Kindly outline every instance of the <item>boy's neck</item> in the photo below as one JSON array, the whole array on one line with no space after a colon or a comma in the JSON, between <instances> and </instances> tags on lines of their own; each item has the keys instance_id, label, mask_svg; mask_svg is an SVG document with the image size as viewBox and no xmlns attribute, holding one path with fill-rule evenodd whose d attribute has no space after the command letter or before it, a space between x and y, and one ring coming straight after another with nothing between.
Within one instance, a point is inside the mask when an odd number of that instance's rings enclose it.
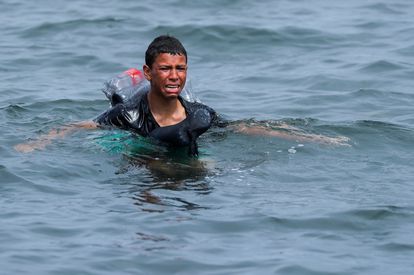
<instances>
[{"instance_id":1,"label":"boy's neck","mask_svg":"<svg viewBox=\"0 0 414 275\"><path fill-rule=\"evenodd\" d=\"M157 122L161 126L167 126L176 124L180 122L186 118L185 110L178 98L179 97L170 98L166 98L158 95L150 91L147 96L151 113Z\"/></svg>"}]
</instances>

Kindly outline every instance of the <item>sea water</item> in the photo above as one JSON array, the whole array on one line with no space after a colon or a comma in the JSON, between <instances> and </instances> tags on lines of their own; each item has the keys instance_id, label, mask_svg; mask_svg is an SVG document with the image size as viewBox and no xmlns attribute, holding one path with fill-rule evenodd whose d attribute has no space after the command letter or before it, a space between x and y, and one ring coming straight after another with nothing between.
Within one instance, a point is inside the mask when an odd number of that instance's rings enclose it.
<instances>
[{"instance_id":1,"label":"sea water","mask_svg":"<svg viewBox=\"0 0 414 275\"><path fill-rule=\"evenodd\" d=\"M385 274L412 274L414 270L414 81L414 3L408 0L292 1L191 1L183 0L151 1L37 1L3 0L0 4L0 221L0 274ZM29 142L50 131L76 121L91 119L108 108L109 104L101 90L105 81L129 67L142 68L146 46L161 33L179 37L188 51L189 75L195 96L231 121L243 121L277 129L277 125L285 124L309 134L349 138L347 147L266 136L248 135L225 129L213 129L199 139L200 156L197 160L186 157L185 153L154 145L118 130L76 131L52 142L43 149L24 154L12 148L19 143Z\"/></svg>"}]
</instances>

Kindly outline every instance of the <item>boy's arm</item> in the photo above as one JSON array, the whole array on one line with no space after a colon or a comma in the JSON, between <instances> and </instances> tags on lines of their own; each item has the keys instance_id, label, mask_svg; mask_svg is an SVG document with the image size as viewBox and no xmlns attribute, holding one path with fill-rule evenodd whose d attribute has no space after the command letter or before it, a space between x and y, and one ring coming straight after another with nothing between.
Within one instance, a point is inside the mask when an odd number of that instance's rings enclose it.
<instances>
[{"instance_id":1,"label":"boy's arm","mask_svg":"<svg viewBox=\"0 0 414 275\"><path fill-rule=\"evenodd\" d=\"M35 150L44 149L46 145L50 144L54 139L61 138L65 137L68 134L78 129L95 129L99 126L96 122L92 121L84 121L75 123L56 129L52 129L48 134L42 135L37 139L31 142L18 144L14 146L14 149L20 152L25 153L31 152Z\"/></svg>"},{"instance_id":2,"label":"boy's arm","mask_svg":"<svg viewBox=\"0 0 414 275\"><path fill-rule=\"evenodd\" d=\"M313 142L331 145L340 145L349 146L348 142L349 138L342 136L334 137L330 137L322 135L316 134L310 134L300 131L300 129L284 124L280 126L281 130L274 129L270 129L264 126L250 125L243 123L239 123L241 124L232 125L233 129L237 132L252 135L256 135L269 136L298 141L303 142Z\"/></svg>"},{"instance_id":3,"label":"boy's arm","mask_svg":"<svg viewBox=\"0 0 414 275\"><path fill-rule=\"evenodd\" d=\"M127 129L132 119L126 108L123 104L118 104L103 113L93 120L83 121L75 123L70 124L56 129L52 129L48 134L42 135L34 141L19 144L13 147L18 151L24 153L33 152L31 151L43 149L55 139L58 138L62 138L71 133L79 129L95 129L99 127L117 127L123 129Z\"/></svg>"}]
</instances>

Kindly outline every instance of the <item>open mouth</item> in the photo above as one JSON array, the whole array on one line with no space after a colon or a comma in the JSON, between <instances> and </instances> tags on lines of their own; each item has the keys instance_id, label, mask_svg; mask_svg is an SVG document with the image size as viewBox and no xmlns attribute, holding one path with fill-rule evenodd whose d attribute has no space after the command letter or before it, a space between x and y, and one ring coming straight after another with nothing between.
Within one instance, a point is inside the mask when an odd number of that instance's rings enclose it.
<instances>
[{"instance_id":1,"label":"open mouth","mask_svg":"<svg viewBox=\"0 0 414 275\"><path fill-rule=\"evenodd\" d=\"M165 88L167 89L165 89L167 93L179 93L181 91L180 86L181 85L166 85Z\"/></svg>"}]
</instances>

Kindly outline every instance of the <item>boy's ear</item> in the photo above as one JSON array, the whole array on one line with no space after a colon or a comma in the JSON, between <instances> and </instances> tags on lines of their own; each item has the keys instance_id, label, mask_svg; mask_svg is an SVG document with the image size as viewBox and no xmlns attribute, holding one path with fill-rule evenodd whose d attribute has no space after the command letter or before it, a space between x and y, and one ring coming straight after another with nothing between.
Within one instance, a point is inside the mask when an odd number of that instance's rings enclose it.
<instances>
[{"instance_id":1,"label":"boy's ear","mask_svg":"<svg viewBox=\"0 0 414 275\"><path fill-rule=\"evenodd\" d=\"M143 70L145 78L149 81L151 81L151 69L148 65L144 64L146 65L143 65Z\"/></svg>"}]
</instances>

